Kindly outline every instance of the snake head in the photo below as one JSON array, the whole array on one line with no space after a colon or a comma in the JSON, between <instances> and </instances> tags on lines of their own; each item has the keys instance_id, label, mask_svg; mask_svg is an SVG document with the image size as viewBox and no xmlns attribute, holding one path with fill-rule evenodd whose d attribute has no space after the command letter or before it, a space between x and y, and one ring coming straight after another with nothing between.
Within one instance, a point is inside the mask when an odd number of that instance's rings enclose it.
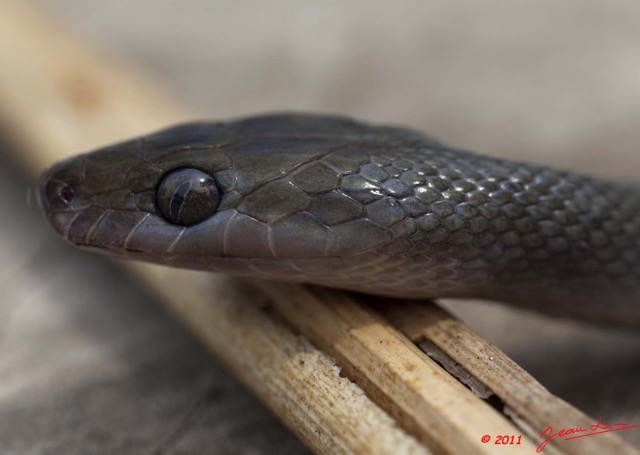
<instances>
[{"instance_id":1,"label":"snake head","mask_svg":"<svg viewBox=\"0 0 640 455\"><path fill-rule=\"evenodd\" d=\"M272 115L228 123L189 123L98 150L57 164L45 173L40 180L40 204L47 221L60 236L77 246L154 262L186 267L252 274L255 269L286 268L290 277L292 270L322 261L326 268L336 267L344 257L372 251L415 229L408 214L397 201L397 193L412 193L412 188L381 184L385 173L382 162L372 163L372 150L411 145L412 138L424 144L425 136L391 128L374 129L344 118L313 116Z\"/></svg>"}]
</instances>

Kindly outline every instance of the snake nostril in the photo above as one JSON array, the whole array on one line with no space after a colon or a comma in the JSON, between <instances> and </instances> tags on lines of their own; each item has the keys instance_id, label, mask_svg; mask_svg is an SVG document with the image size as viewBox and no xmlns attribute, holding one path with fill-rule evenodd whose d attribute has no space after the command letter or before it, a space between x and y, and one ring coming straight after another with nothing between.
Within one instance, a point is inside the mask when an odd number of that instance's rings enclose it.
<instances>
[{"instance_id":1,"label":"snake nostril","mask_svg":"<svg viewBox=\"0 0 640 455\"><path fill-rule=\"evenodd\" d=\"M62 185L58 190L58 195L64 202L68 204L72 202L74 198L75 194L75 192L72 187L71 187L67 185Z\"/></svg>"}]
</instances>

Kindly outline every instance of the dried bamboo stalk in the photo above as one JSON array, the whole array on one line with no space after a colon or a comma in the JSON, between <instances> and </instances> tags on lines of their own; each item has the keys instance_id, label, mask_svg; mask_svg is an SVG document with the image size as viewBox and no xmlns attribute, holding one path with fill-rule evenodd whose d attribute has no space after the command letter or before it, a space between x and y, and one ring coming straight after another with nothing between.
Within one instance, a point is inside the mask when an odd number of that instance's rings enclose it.
<instances>
[{"instance_id":1,"label":"dried bamboo stalk","mask_svg":"<svg viewBox=\"0 0 640 455\"><path fill-rule=\"evenodd\" d=\"M598 422L552 394L503 352L442 309L436 305L413 301L393 302L388 300L376 302L378 311L416 344L426 351L435 346L445 357L441 362L461 366L477 384L484 386L483 390L498 397L503 407L503 413L510 418L522 433L526 433L539 444L545 439L539 437L550 425L557 431L562 428L588 428ZM612 433L608 433L594 437L566 441L560 437L552 438L545 449L545 453L557 448L560 453L577 454L638 453Z\"/></svg>"}]
</instances>

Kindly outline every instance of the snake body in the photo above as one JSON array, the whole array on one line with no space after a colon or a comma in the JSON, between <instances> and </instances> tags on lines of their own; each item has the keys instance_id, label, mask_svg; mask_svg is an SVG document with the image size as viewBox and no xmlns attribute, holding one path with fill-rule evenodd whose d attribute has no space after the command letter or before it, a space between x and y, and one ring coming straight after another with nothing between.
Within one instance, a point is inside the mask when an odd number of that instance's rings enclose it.
<instances>
[{"instance_id":1,"label":"snake body","mask_svg":"<svg viewBox=\"0 0 640 455\"><path fill-rule=\"evenodd\" d=\"M269 115L225 123L189 123L76 157L53 167L41 177L40 204L53 230L75 245L164 264L229 273L311 283L381 295L410 298L467 297L495 300L552 314L638 328L640 324L640 189L550 168L487 157L445 146L425 135L403 128L371 126L341 117L306 115Z\"/></svg>"}]
</instances>

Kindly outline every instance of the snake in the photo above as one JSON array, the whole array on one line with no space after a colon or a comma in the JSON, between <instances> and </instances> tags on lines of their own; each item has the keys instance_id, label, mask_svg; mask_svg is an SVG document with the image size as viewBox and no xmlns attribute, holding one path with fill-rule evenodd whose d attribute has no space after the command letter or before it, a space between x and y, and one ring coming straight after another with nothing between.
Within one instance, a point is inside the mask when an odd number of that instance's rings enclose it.
<instances>
[{"instance_id":1,"label":"snake","mask_svg":"<svg viewBox=\"0 0 640 455\"><path fill-rule=\"evenodd\" d=\"M615 182L534 164L489 157L448 146L419 131L393 126L374 126L345 117L297 113L262 115L224 122L192 122L168 128L67 159L44 172L39 181L38 201L47 223L65 240L84 249L167 265L235 275L306 283L401 299L471 298L495 301L553 316L634 329L640 328L640 188L633 183Z\"/></svg>"}]
</instances>

